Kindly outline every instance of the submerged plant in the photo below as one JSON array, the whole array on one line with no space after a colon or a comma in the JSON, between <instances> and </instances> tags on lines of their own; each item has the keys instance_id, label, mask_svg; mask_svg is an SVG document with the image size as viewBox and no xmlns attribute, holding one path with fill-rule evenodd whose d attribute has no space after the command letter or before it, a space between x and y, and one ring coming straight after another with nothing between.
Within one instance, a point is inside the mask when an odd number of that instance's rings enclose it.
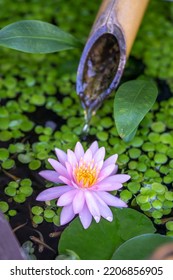
<instances>
[{"instance_id":1,"label":"submerged plant","mask_svg":"<svg viewBox=\"0 0 173 280\"><path fill-rule=\"evenodd\" d=\"M99 148L96 140L85 152L80 142L77 142L74 152L68 148L67 154L59 149L55 149L55 151L59 161L53 159L49 159L49 162L56 171L49 170L41 171L39 175L50 181L60 184L60 186L53 187L42 192L35 198L39 201L46 201L58 198L57 205L63 207L60 218L60 224L62 225L67 223L73 219L77 213L84 228L88 228L90 225L93 217L97 223L100 221L101 216L111 222L113 219L113 214L109 207L109 206L120 207L127 207L126 203L109 192L117 190L121 188L123 183L130 179L130 176L125 174L116 174L118 169L116 162L118 155L116 154L111 156L104 161L105 153L105 148L103 147Z\"/></svg>"}]
</instances>

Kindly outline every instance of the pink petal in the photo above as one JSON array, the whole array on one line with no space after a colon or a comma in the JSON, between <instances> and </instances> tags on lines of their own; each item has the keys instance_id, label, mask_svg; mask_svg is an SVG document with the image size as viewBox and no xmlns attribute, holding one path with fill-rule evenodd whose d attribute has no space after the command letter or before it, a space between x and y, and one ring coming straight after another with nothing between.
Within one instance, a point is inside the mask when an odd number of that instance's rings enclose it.
<instances>
[{"instance_id":1,"label":"pink petal","mask_svg":"<svg viewBox=\"0 0 173 280\"><path fill-rule=\"evenodd\" d=\"M45 170L40 172L39 173L40 177L41 176L45 179L52 182L56 183L60 183L62 182L59 177L59 174L55 171L49 170Z\"/></svg>"},{"instance_id":2,"label":"pink petal","mask_svg":"<svg viewBox=\"0 0 173 280\"><path fill-rule=\"evenodd\" d=\"M124 186L120 183L114 183L116 182L112 183L106 182L106 179L97 184L96 185L98 191L104 191L102 190L108 191L112 191L117 190L123 187Z\"/></svg>"},{"instance_id":3,"label":"pink petal","mask_svg":"<svg viewBox=\"0 0 173 280\"><path fill-rule=\"evenodd\" d=\"M104 168L109 165L111 164L115 164L117 160L118 156L118 154L114 154L116 155L113 155L106 159L103 165L103 169Z\"/></svg>"},{"instance_id":4,"label":"pink petal","mask_svg":"<svg viewBox=\"0 0 173 280\"><path fill-rule=\"evenodd\" d=\"M106 204L110 206L119 207L127 207L127 204L120 199L111 194L107 192L100 192L99 195Z\"/></svg>"},{"instance_id":5,"label":"pink petal","mask_svg":"<svg viewBox=\"0 0 173 280\"><path fill-rule=\"evenodd\" d=\"M73 181L71 181L73 186L78 189L79 189L79 186Z\"/></svg>"},{"instance_id":6,"label":"pink petal","mask_svg":"<svg viewBox=\"0 0 173 280\"><path fill-rule=\"evenodd\" d=\"M78 161L83 157L84 153L84 151L83 147L80 142L77 142L76 146L75 147L75 152L74 150L77 159Z\"/></svg>"},{"instance_id":7,"label":"pink petal","mask_svg":"<svg viewBox=\"0 0 173 280\"><path fill-rule=\"evenodd\" d=\"M49 162L56 171L61 175L65 177L69 178L68 172L67 171L65 167L57 161L53 159L48 159Z\"/></svg>"},{"instance_id":8,"label":"pink petal","mask_svg":"<svg viewBox=\"0 0 173 280\"><path fill-rule=\"evenodd\" d=\"M110 164L112 165L109 165L101 170L99 174L98 181L99 182L103 180L103 179L107 177L111 174L112 174L112 171L113 173L115 169L115 165L114 164Z\"/></svg>"},{"instance_id":9,"label":"pink petal","mask_svg":"<svg viewBox=\"0 0 173 280\"><path fill-rule=\"evenodd\" d=\"M37 201L47 201L58 198L58 197L67 192L71 190L71 187L69 186L59 186L57 187L53 187L45 190L40 193L36 198Z\"/></svg>"},{"instance_id":10,"label":"pink petal","mask_svg":"<svg viewBox=\"0 0 173 280\"><path fill-rule=\"evenodd\" d=\"M91 162L92 158L92 153L90 149L88 149L85 153L83 157L83 161L88 163Z\"/></svg>"},{"instance_id":11,"label":"pink petal","mask_svg":"<svg viewBox=\"0 0 173 280\"><path fill-rule=\"evenodd\" d=\"M113 176L111 176L108 178L104 180L111 183L118 183L116 182L120 183L124 183L130 179L131 177L129 175L125 174L117 174Z\"/></svg>"},{"instance_id":12,"label":"pink petal","mask_svg":"<svg viewBox=\"0 0 173 280\"><path fill-rule=\"evenodd\" d=\"M103 164L103 160L100 161L96 163L97 170L99 170L99 172L102 168Z\"/></svg>"},{"instance_id":13,"label":"pink petal","mask_svg":"<svg viewBox=\"0 0 173 280\"><path fill-rule=\"evenodd\" d=\"M123 183L130 179L130 176L125 174L116 174L118 175L110 176L108 177L95 184L95 185L97 189L102 191L103 190L110 191L117 190L121 188L122 188L122 183Z\"/></svg>"},{"instance_id":14,"label":"pink petal","mask_svg":"<svg viewBox=\"0 0 173 280\"><path fill-rule=\"evenodd\" d=\"M60 215L60 224L63 225L67 223L73 219L75 215L73 211L73 209L72 204L70 204L68 205L63 207Z\"/></svg>"},{"instance_id":15,"label":"pink petal","mask_svg":"<svg viewBox=\"0 0 173 280\"><path fill-rule=\"evenodd\" d=\"M79 217L82 224L85 230L86 229L90 226L92 220L92 216L85 203L84 206L82 210L79 214Z\"/></svg>"},{"instance_id":16,"label":"pink petal","mask_svg":"<svg viewBox=\"0 0 173 280\"><path fill-rule=\"evenodd\" d=\"M94 193L94 195L97 201L99 208L100 213L102 217L111 222L113 220L113 216L112 212L105 202L100 198L99 193Z\"/></svg>"},{"instance_id":17,"label":"pink petal","mask_svg":"<svg viewBox=\"0 0 173 280\"><path fill-rule=\"evenodd\" d=\"M57 205L60 206L65 206L69 204L73 201L74 197L76 194L77 190L76 189L72 189L74 190L71 190L61 195L58 200Z\"/></svg>"},{"instance_id":18,"label":"pink petal","mask_svg":"<svg viewBox=\"0 0 173 280\"><path fill-rule=\"evenodd\" d=\"M76 167L77 163L77 159L75 153L69 149L67 151L67 160L71 165L72 167Z\"/></svg>"},{"instance_id":19,"label":"pink petal","mask_svg":"<svg viewBox=\"0 0 173 280\"><path fill-rule=\"evenodd\" d=\"M84 192L79 190L79 192L78 190L73 200L73 210L75 214L80 213L82 211L85 201Z\"/></svg>"},{"instance_id":20,"label":"pink petal","mask_svg":"<svg viewBox=\"0 0 173 280\"><path fill-rule=\"evenodd\" d=\"M109 176L115 175L117 173L118 167L119 166L115 165L113 170L112 171Z\"/></svg>"},{"instance_id":21,"label":"pink petal","mask_svg":"<svg viewBox=\"0 0 173 280\"><path fill-rule=\"evenodd\" d=\"M61 176L59 176L59 178L61 181L62 182L67 185L72 186L73 185L71 181L65 177Z\"/></svg>"},{"instance_id":22,"label":"pink petal","mask_svg":"<svg viewBox=\"0 0 173 280\"><path fill-rule=\"evenodd\" d=\"M115 165L115 168L112 174L110 175L116 174L118 170L118 165Z\"/></svg>"},{"instance_id":23,"label":"pink petal","mask_svg":"<svg viewBox=\"0 0 173 280\"><path fill-rule=\"evenodd\" d=\"M65 152L57 148L55 148L55 152L58 159L61 164L64 165L67 160L67 156Z\"/></svg>"},{"instance_id":24,"label":"pink petal","mask_svg":"<svg viewBox=\"0 0 173 280\"><path fill-rule=\"evenodd\" d=\"M104 159L105 155L105 148L104 147L100 147L102 148L98 149L93 158L95 163L96 163Z\"/></svg>"},{"instance_id":25,"label":"pink petal","mask_svg":"<svg viewBox=\"0 0 173 280\"><path fill-rule=\"evenodd\" d=\"M100 218L100 214L98 206L96 201L94 197L91 192L92 191L85 191L85 198L87 206L90 212L96 221L97 222L99 222Z\"/></svg>"},{"instance_id":26,"label":"pink petal","mask_svg":"<svg viewBox=\"0 0 173 280\"><path fill-rule=\"evenodd\" d=\"M99 147L98 148L98 143L99 142L95 141L90 145L89 149L91 150L93 157L94 155L98 149Z\"/></svg>"},{"instance_id":27,"label":"pink petal","mask_svg":"<svg viewBox=\"0 0 173 280\"><path fill-rule=\"evenodd\" d=\"M68 162L65 163L65 164L68 175L68 177L71 181L73 178L73 169L70 163Z\"/></svg>"}]
</instances>

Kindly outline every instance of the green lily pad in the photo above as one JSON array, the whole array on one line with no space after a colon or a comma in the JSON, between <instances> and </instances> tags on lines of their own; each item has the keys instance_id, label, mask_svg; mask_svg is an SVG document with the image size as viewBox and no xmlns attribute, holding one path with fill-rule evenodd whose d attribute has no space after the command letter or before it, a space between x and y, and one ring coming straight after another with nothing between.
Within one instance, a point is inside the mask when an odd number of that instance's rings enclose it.
<instances>
[{"instance_id":1,"label":"green lily pad","mask_svg":"<svg viewBox=\"0 0 173 280\"><path fill-rule=\"evenodd\" d=\"M119 247L115 252L112 257L113 260L144 260L149 259L154 251L160 246L169 242L173 242L173 237L169 237L163 236L159 234L142 234L144 235L137 236L132 238L128 240Z\"/></svg>"},{"instance_id":2,"label":"green lily pad","mask_svg":"<svg viewBox=\"0 0 173 280\"><path fill-rule=\"evenodd\" d=\"M149 233L154 233L155 229L150 219L144 215L135 210L126 208L122 209L117 209L113 208L112 211L115 219L111 222L109 222L104 219L101 220L98 224L93 221L91 225L88 229L84 229L81 224L78 218L71 222L69 226L65 229L61 236L59 244L59 254L65 254L67 249L73 250L78 254L81 259L110 259L113 253L122 243L131 238L140 234Z\"/></svg>"}]
</instances>

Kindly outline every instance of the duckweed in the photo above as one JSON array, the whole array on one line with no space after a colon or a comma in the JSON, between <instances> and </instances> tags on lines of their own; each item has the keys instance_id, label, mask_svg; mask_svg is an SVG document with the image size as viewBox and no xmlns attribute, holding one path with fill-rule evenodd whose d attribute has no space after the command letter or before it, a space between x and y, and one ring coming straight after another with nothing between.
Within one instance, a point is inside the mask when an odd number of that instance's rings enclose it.
<instances>
[{"instance_id":1,"label":"duckweed","mask_svg":"<svg viewBox=\"0 0 173 280\"><path fill-rule=\"evenodd\" d=\"M131 182L129 183L128 183L127 187L131 193L135 194L139 192L138 191L140 190L141 185L139 183L135 182Z\"/></svg>"},{"instance_id":2,"label":"duckweed","mask_svg":"<svg viewBox=\"0 0 173 280\"><path fill-rule=\"evenodd\" d=\"M55 226L59 226L60 224L60 216L56 215L54 216L53 217L53 222Z\"/></svg>"},{"instance_id":3,"label":"duckweed","mask_svg":"<svg viewBox=\"0 0 173 280\"><path fill-rule=\"evenodd\" d=\"M172 135L168 133L165 133L160 136L160 141L164 143L164 144L168 144L172 145L173 143L173 139Z\"/></svg>"},{"instance_id":4,"label":"duckweed","mask_svg":"<svg viewBox=\"0 0 173 280\"><path fill-rule=\"evenodd\" d=\"M98 140L103 141L107 141L108 139L108 133L103 131L101 131L96 134L96 135L98 139Z\"/></svg>"},{"instance_id":5,"label":"duckweed","mask_svg":"<svg viewBox=\"0 0 173 280\"><path fill-rule=\"evenodd\" d=\"M160 209L162 208L162 204L160 200L154 200L152 203L152 207L154 207L154 208L159 210Z\"/></svg>"},{"instance_id":6,"label":"duckweed","mask_svg":"<svg viewBox=\"0 0 173 280\"><path fill-rule=\"evenodd\" d=\"M173 169L173 161L172 159L169 163L169 167Z\"/></svg>"},{"instance_id":7,"label":"duckweed","mask_svg":"<svg viewBox=\"0 0 173 280\"><path fill-rule=\"evenodd\" d=\"M160 172L161 173L166 175L167 173L168 175L169 169L168 167L163 165L164 166L161 166L159 170Z\"/></svg>"},{"instance_id":8,"label":"duckweed","mask_svg":"<svg viewBox=\"0 0 173 280\"><path fill-rule=\"evenodd\" d=\"M173 182L173 180L172 176L166 175L168 176L164 176L163 181L165 184L169 184Z\"/></svg>"},{"instance_id":9,"label":"duckweed","mask_svg":"<svg viewBox=\"0 0 173 280\"><path fill-rule=\"evenodd\" d=\"M149 142L145 142L142 146L143 151L148 152L156 150L155 149L155 145L153 143Z\"/></svg>"},{"instance_id":10,"label":"duckweed","mask_svg":"<svg viewBox=\"0 0 173 280\"><path fill-rule=\"evenodd\" d=\"M144 141L141 137L139 137L135 136L131 141L129 144L133 145L131 146L138 148L136 147L141 147Z\"/></svg>"},{"instance_id":11,"label":"duckweed","mask_svg":"<svg viewBox=\"0 0 173 280\"><path fill-rule=\"evenodd\" d=\"M164 194L166 190L166 187L163 185L159 183L154 183L151 185L151 189L157 193L160 194Z\"/></svg>"},{"instance_id":12,"label":"duckweed","mask_svg":"<svg viewBox=\"0 0 173 280\"><path fill-rule=\"evenodd\" d=\"M29 179L27 178L16 182L17 181L12 181L5 187L4 191L6 195L12 197L15 202L20 203L24 203L26 201L27 197L31 196L33 192L32 183L33 182Z\"/></svg>"},{"instance_id":13,"label":"duckweed","mask_svg":"<svg viewBox=\"0 0 173 280\"><path fill-rule=\"evenodd\" d=\"M29 169L34 170L35 170L39 169L41 165L41 161L39 160L32 160L29 164ZM42 159L45 159L45 156L44 158L42 154L41 160ZM38 153L37 157L39 158L40 155Z\"/></svg>"},{"instance_id":14,"label":"duckweed","mask_svg":"<svg viewBox=\"0 0 173 280\"><path fill-rule=\"evenodd\" d=\"M8 211L8 215L11 217L12 217L16 216L17 212L18 211L12 209Z\"/></svg>"},{"instance_id":15,"label":"duckweed","mask_svg":"<svg viewBox=\"0 0 173 280\"><path fill-rule=\"evenodd\" d=\"M132 193L128 190L123 190L122 192L121 190L120 197L120 198L126 202L128 202L132 197Z\"/></svg>"},{"instance_id":16,"label":"duckweed","mask_svg":"<svg viewBox=\"0 0 173 280\"><path fill-rule=\"evenodd\" d=\"M35 224L41 224L43 221L43 217L38 215L35 215L35 217L34 215L32 219Z\"/></svg>"},{"instance_id":17,"label":"duckweed","mask_svg":"<svg viewBox=\"0 0 173 280\"><path fill-rule=\"evenodd\" d=\"M8 149L4 148L0 148L0 161L4 161L8 159L9 155L9 153Z\"/></svg>"},{"instance_id":18,"label":"duckweed","mask_svg":"<svg viewBox=\"0 0 173 280\"><path fill-rule=\"evenodd\" d=\"M159 133L151 132L150 134L149 132L148 138L151 142L152 143L156 144L157 143L162 142L160 138L160 137Z\"/></svg>"},{"instance_id":19,"label":"duckweed","mask_svg":"<svg viewBox=\"0 0 173 280\"><path fill-rule=\"evenodd\" d=\"M146 203L142 203L140 207L142 211L147 212L152 208L152 205L148 202Z\"/></svg>"},{"instance_id":20,"label":"duckweed","mask_svg":"<svg viewBox=\"0 0 173 280\"><path fill-rule=\"evenodd\" d=\"M154 210L151 215L152 215L153 218L157 219L162 217L163 216L163 212L160 210Z\"/></svg>"},{"instance_id":21,"label":"duckweed","mask_svg":"<svg viewBox=\"0 0 173 280\"><path fill-rule=\"evenodd\" d=\"M107 117L103 118L102 117L100 124L103 128L109 128L113 126L114 124L113 120L111 119L113 118Z\"/></svg>"},{"instance_id":22,"label":"duckweed","mask_svg":"<svg viewBox=\"0 0 173 280\"><path fill-rule=\"evenodd\" d=\"M6 203L8 202L2 201L0 201L0 210L4 213L6 213L8 211L9 207L10 206Z\"/></svg>"},{"instance_id":23,"label":"duckweed","mask_svg":"<svg viewBox=\"0 0 173 280\"><path fill-rule=\"evenodd\" d=\"M12 159L5 159L7 160L3 161L1 166L3 167L1 168L8 169L6 170L13 168L15 165L15 161Z\"/></svg>"},{"instance_id":24,"label":"duckweed","mask_svg":"<svg viewBox=\"0 0 173 280\"><path fill-rule=\"evenodd\" d=\"M154 161L159 164L163 164L167 162L167 158L168 159L166 155L161 153L156 153L154 157Z\"/></svg>"},{"instance_id":25,"label":"duckweed","mask_svg":"<svg viewBox=\"0 0 173 280\"><path fill-rule=\"evenodd\" d=\"M39 206L34 206L31 208L32 214L33 214L38 216L43 213L43 208Z\"/></svg>"},{"instance_id":26,"label":"duckweed","mask_svg":"<svg viewBox=\"0 0 173 280\"><path fill-rule=\"evenodd\" d=\"M136 148L132 148L129 150L129 154L130 158L135 159L139 158L139 157L141 154L141 150Z\"/></svg>"},{"instance_id":27,"label":"duckweed","mask_svg":"<svg viewBox=\"0 0 173 280\"><path fill-rule=\"evenodd\" d=\"M20 187L19 190L21 194L25 195L25 197L32 196L30 195L34 192L33 191L32 187L25 185L24 185Z\"/></svg>"},{"instance_id":28,"label":"duckweed","mask_svg":"<svg viewBox=\"0 0 173 280\"><path fill-rule=\"evenodd\" d=\"M6 187L5 190L5 194L12 197L16 195L16 188L12 187Z\"/></svg>"},{"instance_id":29,"label":"duckweed","mask_svg":"<svg viewBox=\"0 0 173 280\"><path fill-rule=\"evenodd\" d=\"M20 193L16 195L15 195L13 199L14 199L15 202L20 203L24 203L26 200L26 196L24 194Z\"/></svg>"},{"instance_id":30,"label":"duckweed","mask_svg":"<svg viewBox=\"0 0 173 280\"><path fill-rule=\"evenodd\" d=\"M173 192L172 191L169 191L165 192L165 199L170 200L168 201L173 201Z\"/></svg>"},{"instance_id":31,"label":"duckweed","mask_svg":"<svg viewBox=\"0 0 173 280\"><path fill-rule=\"evenodd\" d=\"M154 132L159 133L164 132L166 128L166 127L164 123L160 121L156 122L154 122L151 124L151 128Z\"/></svg>"},{"instance_id":32,"label":"duckweed","mask_svg":"<svg viewBox=\"0 0 173 280\"><path fill-rule=\"evenodd\" d=\"M136 170L137 168L137 162L135 161L130 161L128 164L128 168L132 170Z\"/></svg>"},{"instance_id":33,"label":"duckweed","mask_svg":"<svg viewBox=\"0 0 173 280\"><path fill-rule=\"evenodd\" d=\"M120 154L122 155L119 155L118 160L118 164L120 165L124 164L123 165L127 163L128 163L129 159L128 155L124 154Z\"/></svg>"},{"instance_id":34,"label":"duckweed","mask_svg":"<svg viewBox=\"0 0 173 280\"><path fill-rule=\"evenodd\" d=\"M145 163L141 162L140 161L137 165L136 169L141 172L145 172L147 169L147 165Z\"/></svg>"},{"instance_id":35,"label":"duckweed","mask_svg":"<svg viewBox=\"0 0 173 280\"><path fill-rule=\"evenodd\" d=\"M9 141L12 137L12 132L4 130L6 131L3 131L3 129L0 133L0 141L4 142Z\"/></svg>"},{"instance_id":36,"label":"duckweed","mask_svg":"<svg viewBox=\"0 0 173 280\"><path fill-rule=\"evenodd\" d=\"M55 213L54 211L50 209L46 209L44 212L44 218L50 219L54 217Z\"/></svg>"},{"instance_id":37,"label":"duckweed","mask_svg":"<svg viewBox=\"0 0 173 280\"><path fill-rule=\"evenodd\" d=\"M168 221L166 224L166 228L170 231L173 231L173 221Z\"/></svg>"},{"instance_id":38,"label":"duckweed","mask_svg":"<svg viewBox=\"0 0 173 280\"><path fill-rule=\"evenodd\" d=\"M0 108L0 140L2 144L0 151L0 160L1 170L15 173L23 164L28 176L37 174L40 167L51 169L50 165L47 161L47 157L54 157L53 151L56 146L62 149L74 148L77 141L81 139L81 132L84 121L82 108L74 88L76 80L76 74L77 62L80 54L77 50L71 54L66 52L59 55L55 54L32 56L20 53L14 56L10 50L1 50L1 63L0 96L3 102ZM118 136L112 117L112 98L110 97L97 112L91 121L91 125L88 140L98 139L100 146L106 146L107 157L117 152L119 169L130 175L132 180L119 192L120 198L129 203L129 207L138 207L149 216L154 218L155 222L172 211L173 205L172 189L173 167L173 136L172 132L173 126L172 118L173 114L173 98L155 104L152 109L146 116L140 125L135 137L130 142L124 143ZM144 55L142 59L146 66L145 73L158 78L166 78L169 85L173 84L171 66L165 65L163 60L169 48L167 43L158 44L162 38L168 38L171 46L172 38L168 32L171 28L167 14L168 3L162 3L158 5L157 1L153 0L148 11L134 48L133 53L137 59ZM72 18L67 17L68 9L64 9L58 15L58 23L68 31L72 31L85 41L94 18L93 5L97 11L98 3L87 1L90 8L76 15L77 2L70 0L71 8L75 10ZM26 202L31 203L27 198L33 194L33 187L30 179L19 179L8 183L4 188L5 196L15 204ZM31 209L34 224L41 224L44 220L59 225L59 213L55 212L52 206L41 207L33 205ZM39 15L44 20L52 22L52 11L57 8L57 4L52 2L52 8L49 7L49 3L45 3L45 14ZM3 206L5 201L0 201L0 206L7 215L11 216L16 215L16 210L9 209L8 203ZM22 9L24 14L32 14L31 5L26 3ZM14 14L14 6L7 0L10 19ZM2 12L2 21L6 22L6 14ZM76 20L87 23L76 26ZM37 18L39 12L35 11L32 17ZM52 121L53 127L49 125L47 121ZM165 20L170 28L165 28ZM164 29L165 36L160 36ZM154 51L148 51L151 46ZM31 3L37 5L36 0ZM52 186L51 182L46 186ZM38 190L37 185L34 194Z\"/></svg>"}]
</instances>

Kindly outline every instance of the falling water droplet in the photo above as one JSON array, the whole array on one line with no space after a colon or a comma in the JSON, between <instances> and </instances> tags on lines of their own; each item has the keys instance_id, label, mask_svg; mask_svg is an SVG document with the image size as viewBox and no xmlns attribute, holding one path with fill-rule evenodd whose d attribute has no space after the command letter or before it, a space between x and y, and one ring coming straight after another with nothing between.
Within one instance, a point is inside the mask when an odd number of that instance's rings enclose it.
<instances>
[{"instance_id":1,"label":"falling water droplet","mask_svg":"<svg viewBox=\"0 0 173 280\"><path fill-rule=\"evenodd\" d=\"M84 119L85 121L82 132L83 132L84 135L88 134L89 130L90 122L92 116L92 112L89 110L84 110Z\"/></svg>"}]
</instances>

